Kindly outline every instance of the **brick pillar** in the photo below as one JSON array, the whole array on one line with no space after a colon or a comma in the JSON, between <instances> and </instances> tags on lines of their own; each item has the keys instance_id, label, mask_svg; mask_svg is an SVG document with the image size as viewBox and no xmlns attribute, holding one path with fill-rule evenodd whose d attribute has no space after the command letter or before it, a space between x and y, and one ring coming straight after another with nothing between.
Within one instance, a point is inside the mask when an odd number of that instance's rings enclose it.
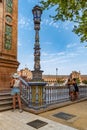
<instances>
[{"instance_id":1,"label":"brick pillar","mask_svg":"<svg viewBox=\"0 0 87 130\"><path fill-rule=\"evenodd\" d=\"M10 82L11 75L15 72L16 72L19 65L19 62L17 60L17 31L18 15L18 0L8 1L2 0L4 1L0 0L0 90L10 88L9 82ZM12 5L11 3L12 1Z\"/></svg>"}]
</instances>

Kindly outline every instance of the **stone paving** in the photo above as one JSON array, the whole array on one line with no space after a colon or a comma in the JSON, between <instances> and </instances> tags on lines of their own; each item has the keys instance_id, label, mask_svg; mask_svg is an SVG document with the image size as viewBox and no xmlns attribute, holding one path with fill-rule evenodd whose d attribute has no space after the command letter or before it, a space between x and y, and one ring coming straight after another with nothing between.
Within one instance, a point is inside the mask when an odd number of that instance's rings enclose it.
<instances>
[{"instance_id":1,"label":"stone paving","mask_svg":"<svg viewBox=\"0 0 87 130\"><path fill-rule=\"evenodd\" d=\"M40 116L38 115L37 115L27 112L24 111L21 113L17 110L13 112L10 110L9 111L1 112L0 113L0 130L36 130L36 128L33 127L26 124L28 123L37 119L38 119L47 123L49 123L44 126L37 129L41 130L47 130L45 129L50 130L78 130L69 126L65 125L62 124L51 120Z\"/></svg>"},{"instance_id":2,"label":"stone paving","mask_svg":"<svg viewBox=\"0 0 87 130\"><path fill-rule=\"evenodd\" d=\"M62 124L76 128L80 130L87 130L87 99L81 102L78 102L74 104L68 105L70 106L65 106L54 110L48 111L44 113L38 114L41 116L54 121ZM74 115L76 116L71 119L66 120L66 119L59 118L54 116L55 114L59 114L57 113L67 113L73 115Z\"/></svg>"}]
</instances>

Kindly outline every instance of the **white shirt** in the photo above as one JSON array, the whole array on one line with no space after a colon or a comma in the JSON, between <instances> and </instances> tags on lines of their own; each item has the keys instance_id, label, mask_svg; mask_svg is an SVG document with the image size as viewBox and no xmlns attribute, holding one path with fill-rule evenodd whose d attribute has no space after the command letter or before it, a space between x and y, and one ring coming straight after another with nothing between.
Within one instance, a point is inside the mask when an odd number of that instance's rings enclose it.
<instances>
[{"instance_id":1,"label":"white shirt","mask_svg":"<svg viewBox=\"0 0 87 130\"><path fill-rule=\"evenodd\" d=\"M20 87L20 80L19 79L15 79L14 85L12 86L16 87Z\"/></svg>"}]
</instances>

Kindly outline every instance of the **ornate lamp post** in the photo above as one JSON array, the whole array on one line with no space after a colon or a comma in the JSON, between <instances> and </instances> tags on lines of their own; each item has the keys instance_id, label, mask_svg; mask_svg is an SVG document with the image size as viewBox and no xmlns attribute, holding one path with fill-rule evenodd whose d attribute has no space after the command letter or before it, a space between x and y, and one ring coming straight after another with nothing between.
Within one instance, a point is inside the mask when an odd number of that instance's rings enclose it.
<instances>
[{"instance_id":1,"label":"ornate lamp post","mask_svg":"<svg viewBox=\"0 0 87 130\"><path fill-rule=\"evenodd\" d=\"M42 10L40 6L36 5L33 9L33 11L32 9L34 23L35 37L34 52L34 71L32 71L33 79L33 81L42 81L42 72L44 72L40 70L40 51L39 36L40 24L41 18Z\"/></svg>"},{"instance_id":2,"label":"ornate lamp post","mask_svg":"<svg viewBox=\"0 0 87 130\"><path fill-rule=\"evenodd\" d=\"M40 7L37 5L33 8L33 11L32 9L34 23L35 37L34 52L34 70L32 71L32 75L33 77L31 81L32 82L27 83L29 84L30 87L31 85L31 102L32 102L30 106L32 108L37 110L38 109L41 107L44 107L45 106L44 101L45 103L45 91L44 93L45 89L44 87L46 84L47 83L43 81L42 76L42 72L44 71L40 70L40 51L39 36L40 24L42 11Z\"/></svg>"}]
</instances>

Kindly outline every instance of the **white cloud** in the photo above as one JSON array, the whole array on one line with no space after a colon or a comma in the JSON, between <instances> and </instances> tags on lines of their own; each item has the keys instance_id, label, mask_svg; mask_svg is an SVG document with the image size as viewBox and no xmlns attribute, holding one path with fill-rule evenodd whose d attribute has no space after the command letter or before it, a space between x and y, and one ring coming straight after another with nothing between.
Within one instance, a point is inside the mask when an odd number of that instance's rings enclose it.
<instances>
[{"instance_id":1,"label":"white cloud","mask_svg":"<svg viewBox=\"0 0 87 130\"><path fill-rule=\"evenodd\" d=\"M24 29L28 27L29 30L31 30L33 25L30 19L26 17L20 16L18 23L18 25L21 26L19 27Z\"/></svg>"},{"instance_id":2,"label":"white cloud","mask_svg":"<svg viewBox=\"0 0 87 130\"><path fill-rule=\"evenodd\" d=\"M71 29L69 28L73 29L74 23L73 23L69 21L61 22L54 22L53 19L49 18L48 19L44 18L43 17L41 24L47 26L51 26L57 29L60 29L59 31L61 31L61 29L62 29L67 30Z\"/></svg>"},{"instance_id":3,"label":"white cloud","mask_svg":"<svg viewBox=\"0 0 87 130\"><path fill-rule=\"evenodd\" d=\"M87 57L87 53L85 52L87 52L86 48L79 46L77 45L79 44L74 43L72 44L68 44L65 51L64 52L52 53L43 52L42 55L41 65L44 71L44 73L48 74L52 73L50 74L54 73L55 75L55 69L57 66L60 70L60 73L63 74L69 74L72 69L72 71L74 70L78 71L80 70L82 74L85 73L86 73L84 69L85 67L86 69L87 65L85 58ZM71 51L70 48L73 48Z\"/></svg>"},{"instance_id":4,"label":"white cloud","mask_svg":"<svg viewBox=\"0 0 87 130\"><path fill-rule=\"evenodd\" d=\"M65 21L64 23L63 21L62 27L63 29L68 30L71 28L73 28L73 23L70 21Z\"/></svg>"},{"instance_id":5,"label":"white cloud","mask_svg":"<svg viewBox=\"0 0 87 130\"><path fill-rule=\"evenodd\" d=\"M86 51L87 53L87 48L85 48L85 46L80 43L69 43L71 44L67 44L66 49L67 47L67 51L72 53L73 51L73 55L82 55L80 56L85 55L86 56L87 55Z\"/></svg>"},{"instance_id":6,"label":"white cloud","mask_svg":"<svg viewBox=\"0 0 87 130\"><path fill-rule=\"evenodd\" d=\"M44 18L41 23L43 25L52 26L56 28L59 28L59 23L55 22L51 19L46 19Z\"/></svg>"},{"instance_id":7,"label":"white cloud","mask_svg":"<svg viewBox=\"0 0 87 130\"><path fill-rule=\"evenodd\" d=\"M66 47L69 48L75 47L78 46L78 43L70 43L69 45L68 43Z\"/></svg>"}]
</instances>

